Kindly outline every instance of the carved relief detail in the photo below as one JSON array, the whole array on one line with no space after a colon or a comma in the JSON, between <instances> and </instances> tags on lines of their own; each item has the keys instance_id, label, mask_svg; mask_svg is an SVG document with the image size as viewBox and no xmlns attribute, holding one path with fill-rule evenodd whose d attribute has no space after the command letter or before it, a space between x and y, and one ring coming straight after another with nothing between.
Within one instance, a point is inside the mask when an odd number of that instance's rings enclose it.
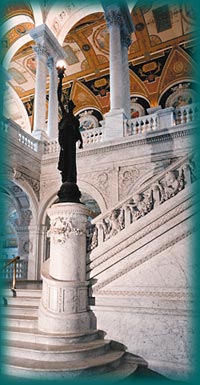
<instances>
[{"instance_id":1,"label":"carved relief detail","mask_svg":"<svg viewBox=\"0 0 200 385\"><path fill-rule=\"evenodd\" d=\"M133 184L134 186L135 181L139 178L140 174L140 170L138 168L134 167L124 167L119 169L119 200L123 199L129 192L130 189Z\"/></svg>"},{"instance_id":2,"label":"carved relief detail","mask_svg":"<svg viewBox=\"0 0 200 385\"><path fill-rule=\"evenodd\" d=\"M108 214L102 218L96 224L94 232L94 237L91 237L92 241L89 247L89 251L93 249L103 242L114 236L119 232L135 221L146 215L159 205L173 197L196 180L194 159L191 157L189 160L178 167L174 166L174 168L167 171L165 175L160 177L149 187L144 188L144 190L132 195L121 207L117 207Z\"/></svg>"},{"instance_id":3,"label":"carved relief detail","mask_svg":"<svg viewBox=\"0 0 200 385\"><path fill-rule=\"evenodd\" d=\"M59 217L61 216L54 218L52 221L50 230L47 233L47 237L51 237L52 241L56 243L64 244L71 235L74 235L79 236L85 234L86 231L84 227L80 228L76 227L73 223L71 218L69 217Z\"/></svg>"},{"instance_id":4,"label":"carved relief detail","mask_svg":"<svg viewBox=\"0 0 200 385\"><path fill-rule=\"evenodd\" d=\"M18 180L19 179L27 181L36 194L39 199L39 197L40 184L39 180L35 179L32 177L28 175L27 175L21 171L18 170L14 168L13 171L13 175L14 179Z\"/></svg>"}]
</instances>

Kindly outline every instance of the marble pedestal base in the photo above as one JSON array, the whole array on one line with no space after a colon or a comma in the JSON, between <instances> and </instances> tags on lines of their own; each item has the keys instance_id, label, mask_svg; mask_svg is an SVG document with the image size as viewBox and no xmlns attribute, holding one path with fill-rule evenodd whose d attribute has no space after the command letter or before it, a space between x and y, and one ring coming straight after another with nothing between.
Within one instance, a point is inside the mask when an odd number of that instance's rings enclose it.
<instances>
[{"instance_id":1,"label":"marble pedestal base","mask_svg":"<svg viewBox=\"0 0 200 385\"><path fill-rule=\"evenodd\" d=\"M50 237L50 259L43 264L42 270L43 286L38 319L38 327L40 331L51 333L74 333L90 329L90 313L88 310L88 300L86 276L86 226L88 211L84 205L76 203L57 203L52 206L48 212L51 224L49 233Z\"/></svg>"},{"instance_id":2,"label":"marble pedestal base","mask_svg":"<svg viewBox=\"0 0 200 385\"><path fill-rule=\"evenodd\" d=\"M126 119L124 109L120 108L122 109L115 109L111 110L107 113L104 116L105 120L104 133L106 140L109 140L121 138L124 136L124 119Z\"/></svg>"},{"instance_id":3,"label":"marble pedestal base","mask_svg":"<svg viewBox=\"0 0 200 385\"><path fill-rule=\"evenodd\" d=\"M42 296L39 308L38 327L40 331L51 333L68 333L79 332L82 330L90 330L90 312L88 311L87 298L87 282L69 281L60 281L52 278L49 274L49 261L46 261L43 266L42 272L43 280L43 285Z\"/></svg>"}]
</instances>

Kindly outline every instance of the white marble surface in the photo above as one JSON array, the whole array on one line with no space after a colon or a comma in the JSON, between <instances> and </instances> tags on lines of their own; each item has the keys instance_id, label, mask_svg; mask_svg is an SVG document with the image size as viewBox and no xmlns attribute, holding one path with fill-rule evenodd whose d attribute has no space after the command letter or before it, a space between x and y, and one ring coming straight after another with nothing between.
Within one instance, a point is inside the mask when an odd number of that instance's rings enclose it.
<instances>
[{"instance_id":1,"label":"white marble surface","mask_svg":"<svg viewBox=\"0 0 200 385\"><path fill-rule=\"evenodd\" d=\"M49 274L54 278L59 280L80 281L84 281L86 278L86 224L88 211L85 206L81 204L65 203L57 203L51 207L48 211L50 218L51 226L49 231L50 241L50 261Z\"/></svg>"},{"instance_id":2,"label":"white marble surface","mask_svg":"<svg viewBox=\"0 0 200 385\"><path fill-rule=\"evenodd\" d=\"M50 226L49 235L51 240L50 259L43 264L42 271L43 284L42 293L39 310L38 325L39 330L46 332L53 333L77 332L90 329L90 314L88 308L88 303L86 275L86 223L88 212L84 205L76 203L56 203L48 211L50 218Z\"/></svg>"}]
</instances>

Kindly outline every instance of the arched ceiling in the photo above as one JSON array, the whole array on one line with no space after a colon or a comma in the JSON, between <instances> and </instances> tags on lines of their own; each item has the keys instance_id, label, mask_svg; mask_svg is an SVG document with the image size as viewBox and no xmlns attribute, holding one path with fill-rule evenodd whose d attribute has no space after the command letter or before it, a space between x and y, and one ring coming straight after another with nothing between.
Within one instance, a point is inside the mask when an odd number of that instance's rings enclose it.
<instances>
[{"instance_id":1,"label":"arched ceiling","mask_svg":"<svg viewBox=\"0 0 200 385\"><path fill-rule=\"evenodd\" d=\"M32 47L34 43L29 34L29 30L42 23L46 23L63 47L66 53L66 61L67 67L63 84L66 94L73 93L79 111L86 107L96 108L103 114L109 110L109 35L101 5L88 2L84 2L80 6L76 1L66 4L61 2L59 7L51 2L47 1L45 6L41 7L34 2L25 1L17 5L8 7L4 20L3 31L4 64L7 68L9 76L9 84L26 107L29 117L31 117L31 104L34 98L35 86L36 62L35 54ZM192 78L193 68L192 51L195 45L194 40L194 11L189 3L168 4L168 2L157 2L149 1L146 6L136 2L128 3L135 30L131 37L132 41L129 51L129 59L131 92L132 96L144 97L148 101L150 106L156 105L161 94L168 85L183 81L188 81ZM47 95L48 91L48 76L47 78Z\"/></svg>"}]
</instances>

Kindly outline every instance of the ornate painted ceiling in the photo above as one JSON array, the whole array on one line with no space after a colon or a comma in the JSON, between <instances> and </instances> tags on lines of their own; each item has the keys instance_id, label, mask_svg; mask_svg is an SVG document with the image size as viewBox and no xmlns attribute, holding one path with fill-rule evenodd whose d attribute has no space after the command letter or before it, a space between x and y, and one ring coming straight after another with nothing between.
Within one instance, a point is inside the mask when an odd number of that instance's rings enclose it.
<instances>
[{"instance_id":1,"label":"ornate painted ceiling","mask_svg":"<svg viewBox=\"0 0 200 385\"><path fill-rule=\"evenodd\" d=\"M1 29L2 45L4 52L4 65L8 73L10 86L5 105L9 106L5 113L10 116L26 130L30 131L33 121L33 110L35 86L36 64L35 54L32 47L35 43L29 35L29 30L45 22L66 52L66 61L67 67L63 84L64 93L75 101L76 107L75 113L82 115L89 109L98 121L102 119L103 114L109 111L109 34L104 17L103 10L100 3L80 2L73 1L56 3L46 1L42 7L35 2L24 1L18 5L8 6L5 13L4 23ZM130 85L132 105L137 106L141 114L145 114L147 108L165 104L167 98L173 91L174 86L189 87L193 81L195 71L193 57L195 50L195 21L194 10L189 2L185 3L154 2L148 1L145 7L144 2L128 2L135 30L131 37L132 41L129 51ZM47 74L47 105L48 101L48 72Z\"/></svg>"}]
</instances>

